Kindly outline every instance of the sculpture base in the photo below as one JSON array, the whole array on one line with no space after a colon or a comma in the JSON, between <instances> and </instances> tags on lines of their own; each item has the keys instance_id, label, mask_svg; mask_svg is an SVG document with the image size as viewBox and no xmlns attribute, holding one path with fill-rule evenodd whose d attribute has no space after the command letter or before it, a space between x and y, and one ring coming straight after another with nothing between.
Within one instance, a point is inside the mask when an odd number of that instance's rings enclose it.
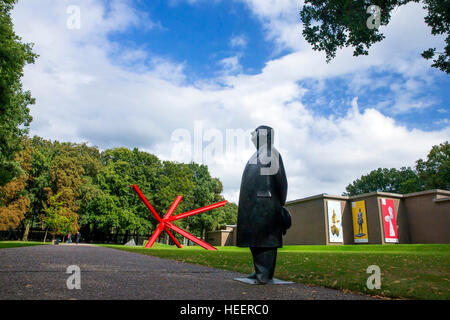
<instances>
[{"instance_id":1,"label":"sculpture base","mask_svg":"<svg viewBox=\"0 0 450 320\"><path fill-rule=\"evenodd\" d=\"M295 282L281 280L279 279L274 278L270 280L266 285L279 285L294 284ZM234 280L248 284L253 285L261 285L255 279L243 278L234 278Z\"/></svg>"}]
</instances>

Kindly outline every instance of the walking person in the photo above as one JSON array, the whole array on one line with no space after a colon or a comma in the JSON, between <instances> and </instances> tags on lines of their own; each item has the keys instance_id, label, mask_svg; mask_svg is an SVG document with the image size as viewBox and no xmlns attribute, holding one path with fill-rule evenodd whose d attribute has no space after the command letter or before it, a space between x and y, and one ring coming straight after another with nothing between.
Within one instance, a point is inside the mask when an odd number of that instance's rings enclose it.
<instances>
[{"instance_id":1,"label":"walking person","mask_svg":"<svg viewBox=\"0 0 450 320\"><path fill-rule=\"evenodd\" d=\"M76 244L78 244L81 237L81 233L78 231L76 234Z\"/></svg>"},{"instance_id":2,"label":"walking person","mask_svg":"<svg viewBox=\"0 0 450 320\"><path fill-rule=\"evenodd\" d=\"M71 239L72 234L73 233L69 232L67 238L67 243L71 244L70 243L72 242Z\"/></svg>"}]
</instances>

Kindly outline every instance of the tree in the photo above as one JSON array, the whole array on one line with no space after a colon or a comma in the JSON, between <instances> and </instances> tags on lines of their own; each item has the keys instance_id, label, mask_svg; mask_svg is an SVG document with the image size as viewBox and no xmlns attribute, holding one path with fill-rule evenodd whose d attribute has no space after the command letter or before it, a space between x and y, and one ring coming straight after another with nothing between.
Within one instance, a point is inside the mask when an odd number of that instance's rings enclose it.
<instances>
[{"instance_id":1,"label":"tree","mask_svg":"<svg viewBox=\"0 0 450 320\"><path fill-rule=\"evenodd\" d=\"M450 145L447 141L437 146L433 146L428 155L426 161L419 159L416 163L416 170L424 189L439 189L450 190Z\"/></svg>"},{"instance_id":2,"label":"tree","mask_svg":"<svg viewBox=\"0 0 450 320\"><path fill-rule=\"evenodd\" d=\"M64 209L61 213L71 222L70 229L75 232L79 229L78 220L79 216L78 215L79 203L78 205L79 190L84 180L83 181L84 170L80 160L80 154L75 144L69 143L63 143L55 142L54 145L55 149L55 153L50 170L49 186L43 189L47 192L48 206L51 206L55 195L59 195L57 197Z\"/></svg>"},{"instance_id":3,"label":"tree","mask_svg":"<svg viewBox=\"0 0 450 320\"><path fill-rule=\"evenodd\" d=\"M22 149L21 140L23 136L27 133L27 128L32 119L30 115L28 106L34 104L35 100L31 96L30 91L23 91L22 85L20 80L23 75L23 69L26 64L34 62L37 55L32 52L32 44L21 42L21 38L14 33L13 26L10 15L16 0L0 0L0 186L3 186L14 178L19 176L24 173L19 164L15 159L16 153Z\"/></svg>"},{"instance_id":4,"label":"tree","mask_svg":"<svg viewBox=\"0 0 450 320\"><path fill-rule=\"evenodd\" d=\"M154 227L155 223L149 216L148 210L144 207L138 198L131 189L131 184L137 184L147 197L150 202L154 205L156 210L160 210L160 202L155 200L157 198L157 189L166 184L158 182L158 177L162 168L160 160L155 156L148 153L139 151L138 149L130 150L126 148L117 148L104 151L101 156L101 160L104 165L97 176L97 183L102 193L102 197L100 202L94 202L95 206L90 213L94 222L92 228L99 228L101 220L101 231L109 234L113 232L118 236L119 232L132 233L149 234ZM104 212L105 208L109 208L109 212Z\"/></svg>"},{"instance_id":5,"label":"tree","mask_svg":"<svg viewBox=\"0 0 450 320\"><path fill-rule=\"evenodd\" d=\"M30 206L30 200L28 194L25 189L29 179L28 173L31 166L31 147L27 140L22 141L24 148L22 151L18 152L15 159L21 166L24 173L19 176L14 178L4 186L0 186L0 230L11 230L17 228L23 219Z\"/></svg>"},{"instance_id":6,"label":"tree","mask_svg":"<svg viewBox=\"0 0 450 320\"><path fill-rule=\"evenodd\" d=\"M449 59L450 53L450 0L392 0L388 1L380 0L367 1L363 0L306 0L305 4L300 12L300 16L304 26L303 35L308 42L312 45L314 50L325 51L327 62L335 57L337 49L350 46L354 48L353 56L366 55L372 44L382 41L386 37L375 27L371 27L374 21L378 20L380 25L387 25L391 17L391 12L397 8L410 2L422 2L428 13L424 20L427 25L431 27L431 34L436 35L446 35L446 44L444 52L437 52L435 48L429 48L422 53L422 57L429 59L436 57L432 66L450 74L450 63ZM377 6L381 11L373 11L372 5Z\"/></svg>"},{"instance_id":7,"label":"tree","mask_svg":"<svg viewBox=\"0 0 450 320\"><path fill-rule=\"evenodd\" d=\"M367 193L378 191L381 192L388 192L404 194L421 190L421 185L418 177L415 171L409 167L404 167L399 170L395 169L379 168L370 172L369 174L361 176L346 187L346 192L343 194L350 196Z\"/></svg>"},{"instance_id":8,"label":"tree","mask_svg":"<svg viewBox=\"0 0 450 320\"><path fill-rule=\"evenodd\" d=\"M54 239L56 235L63 235L69 232L75 232L77 229L74 228L75 221L76 217L67 212L67 209L63 202L58 200L63 193L59 193L50 197L48 202L48 206L45 206L44 212L41 218L42 221L46 227L46 230L50 230L52 233ZM44 237L44 242L46 241L47 231Z\"/></svg>"}]
</instances>

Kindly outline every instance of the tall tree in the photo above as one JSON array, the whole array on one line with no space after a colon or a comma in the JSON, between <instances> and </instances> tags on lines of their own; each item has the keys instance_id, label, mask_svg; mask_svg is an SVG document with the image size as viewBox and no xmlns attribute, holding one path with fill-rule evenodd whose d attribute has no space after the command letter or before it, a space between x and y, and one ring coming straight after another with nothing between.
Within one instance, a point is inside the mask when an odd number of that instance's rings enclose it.
<instances>
[{"instance_id":1,"label":"tall tree","mask_svg":"<svg viewBox=\"0 0 450 320\"><path fill-rule=\"evenodd\" d=\"M344 47L354 47L353 56L368 55L368 49L375 43L382 41L386 37L377 29L381 25L387 25L391 18L392 11L401 6L411 2L421 2L427 13L425 23L430 26L432 35L446 35L444 52L438 52L436 48L428 48L421 55L426 59L434 59L432 66L450 74L450 0L391 0L387 1L381 0L368 1L364 0L306 0L305 4L300 12L300 16L304 26L303 35L308 42L312 45L314 50L325 51L327 62L336 57L336 50ZM370 7L374 5L378 7Z\"/></svg>"},{"instance_id":2,"label":"tall tree","mask_svg":"<svg viewBox=\"0 0 450 320\"><path fill-rule=\"evenodd\" d=\"M78 213L79 205L78 200L80 187L84 181L83 179L84 171L80 158L79 150L77 150L77 145L70 143L61 143L55 142L56 152L52 162L52 166L50 170L50 174L49 187L44 189L47 193L47 198L48 200L47 207L51 207L51 202L54 201L54 196L58 195L58 203L62 203L64 209L59 212L66 217L71 224L70 228L73 232L79 229L78 220Z\"/></svg>"},{"instance_id":3,"label":"tall tree","mask_svg":"<svg viewBox=\"0 0 450 320\"><path fill-rule=\"evenodd\" d=\"M16 153L21 150L22 146L20 142L22 138L27 132L27 128L32 119L29 113L29 106L35 103L29 91L24 91L22 87L21 80L24 66L29 63L33 64L37 55L32 52L32 44L21 42L21 38L15 34L10 15L16 0L0 0L0 186L2 186L23 173L19 163L15 159Z\"/></svg>"},{"instance_id":4,"label":"tall tree","mask_svg":"<svg viewBox=\"0 0 450 320\"><path fill-rule=\"evenodd\" d=\"M32 150L31 161L31 165L30 169L27 173L29 178L27 182L26 188L30 201L30 207L25 216L24 224L25 228L22 240L27 241L30 228L34 222L38 222L40 214L41 215L48 200L48 192L46 191L50 186L51 175L50 173L53 163L53 159L57 151L55 146L52 142L36 136L34 136L30 141Z\"/></svg>"}]
</instances>

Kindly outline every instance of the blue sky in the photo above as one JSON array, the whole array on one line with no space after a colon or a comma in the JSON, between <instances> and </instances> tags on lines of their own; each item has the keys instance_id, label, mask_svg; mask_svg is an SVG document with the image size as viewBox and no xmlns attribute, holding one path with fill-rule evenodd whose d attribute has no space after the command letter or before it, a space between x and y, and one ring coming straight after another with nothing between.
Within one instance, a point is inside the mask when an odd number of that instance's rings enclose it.
<instances>
[{"instance_id":1,"label":"blue sky","mask_svg":"<svg viewBox=\"0 0 450 320\"><path fill-rule=\"evenodd\" d=\"M448 140L450 135L449 104L449 76L433 68L419 55L423 50L432 47L442 48L444 38L430 36L430 30L423 21L425 13L420 4L412 3L395 10L389 25L381 29L387 38L371 48L369 56L354 57L350 48L338 51L336 58L327 64L323 53L313 51L301 34L302 28L298 14L303 1L291 0L110 0L20 0L13 12L15 30L26 42L35 42L35 50L40 56L36 63L25 68L23 83L36 99L36 105L31 108L32 117L31 134L62 141L87 142L102 149L123 146L148 151L163 159L179 161L195 161L207 164L213 176L222 179L225 198L237 202L242 171L253 150L249 143L245 148L227 149L227 134L233 130L247 131L263 124L273 126L288 175L289 190L288 199L295 199L321 193L341 194L348 183L378 167L414 166L415 161L426 156L432 146ZM70 5L79 8L80 28L69 28ZM199 134L202 142L201 149L194 149ZM184 134L185 140L175 139L180 132Z\"/></svg>"},{"instance_id":2,"label":"blue sky","mask_svg":"<svg viewBox=\"0 0 450 320\"><path fill-rule=\"evenodd\" d=\"M147 13L150 19L158 25L151 30L141 30L137 28L132 28L119 33L110 34L108 38L121 45L144 49L151 55L163 56L177 63L184 63L186 75L189 81L205 78L215 78L222 68L220 61L231 56L239 55L241 64L245 73L256 73L261 71L269 57L273 57L277 54L273 42L265 40L262 26L244 3L235 1L206 1L196 4L181 1L177 2L154 0L156 1L138 1L132 4L138 11Z\"/></svg>"}]
</instances>

